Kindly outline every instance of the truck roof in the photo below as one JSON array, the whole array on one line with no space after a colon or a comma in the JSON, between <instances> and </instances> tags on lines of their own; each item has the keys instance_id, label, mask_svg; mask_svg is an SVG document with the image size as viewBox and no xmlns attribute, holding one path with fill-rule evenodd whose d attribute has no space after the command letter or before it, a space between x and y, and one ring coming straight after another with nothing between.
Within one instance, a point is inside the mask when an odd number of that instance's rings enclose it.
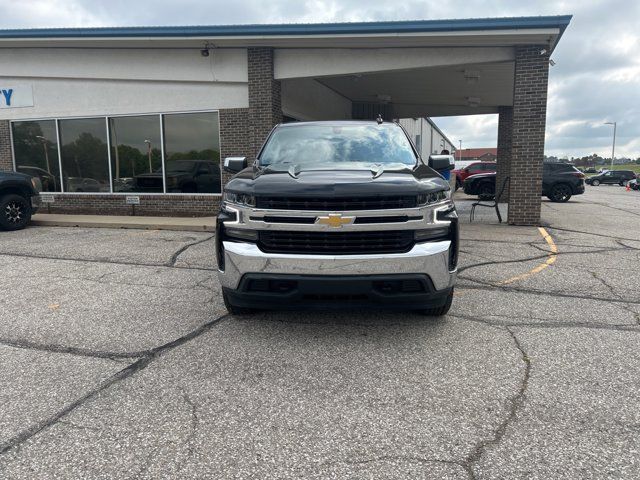
<instances>
[{"instance_id":1,"label":"truck roof","mask_svg":"<svg viewBox=\"0 0 640 480\"><path fill-rule=\"evenodd\" d=\"M288 128L299 126L319 125L330 126L353 125L379 125L376 120L330 120L326 121L315 121L295 122L291 122L279 124L279 127L283 127ZM400 128L400 125L394 122L388 122L386 121L381 124L396 125Z\"/></svg>"}]
</instances>

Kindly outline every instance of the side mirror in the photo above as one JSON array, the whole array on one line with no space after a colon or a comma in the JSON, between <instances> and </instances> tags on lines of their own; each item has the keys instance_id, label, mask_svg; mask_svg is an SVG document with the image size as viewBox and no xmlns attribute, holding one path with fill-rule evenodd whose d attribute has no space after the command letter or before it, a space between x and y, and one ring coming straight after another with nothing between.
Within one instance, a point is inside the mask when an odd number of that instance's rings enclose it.
<instances>
[{"instance_id":1,"label":"side mirror","mask_svg":"<svg viewBox=\"0 0 640 480\"><path fill-rule=\"evenodd\" d=\"M247 167L247 162L246 157L227 157L224 161L223 167L225 171L232 173L237 173L241 171Z\"/></svg>"},{"instance_id":2,"label":"side mirror","mask_svg":"<svg viewBox=\"0 0 640 480\"><path fill-rule=\"evenodd\" d=\"M454 169L454 157L451 155L429 155L428 166L437 171L446 171Z\"/></svg>"}]
</instances>

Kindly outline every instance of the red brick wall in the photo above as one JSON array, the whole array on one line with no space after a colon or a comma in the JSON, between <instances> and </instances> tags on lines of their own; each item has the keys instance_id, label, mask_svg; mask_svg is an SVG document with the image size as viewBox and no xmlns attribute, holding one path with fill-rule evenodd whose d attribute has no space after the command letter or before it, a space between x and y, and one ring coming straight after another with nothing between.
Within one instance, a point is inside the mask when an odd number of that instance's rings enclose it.
<instances>
[{"instance_id":1,"label":"red brick wall","mask_svg":"<svg viewBox=\"0 0 640 480\"><path fill-rule=\"evenodd\" d=\"M10 139L10 124L8 120L0 120L0 171L12 171L13 169L12 153Z\"/></svg>"},{"instance_id":2,"label":"red brick wall","mask_svg":"<svg viewBox=\"0 0 640 480\"><path fill-rule=\"evenodd\" d=\"M249 108L239 108L237 109L226 109L220 110L221 166L224 158L232 156L245 156L250 164L253 161L255 154L249 123ZM224 186L233 175L228 173L223 170L222 174Z\"/></svg>"},{"instance_id":3,"label":"red brick wall","mask_svg":"<svg viewBox=\"0 0 640 480\"><path fill-rule=\"evenodd\" d=\"M513 107L504 106L499 108L498 138L497 139L497 155L496 194L498 194L505 178L510 176L511 159L512 139ZM509 187L508 184L502 196L499 200L506 201L509 197Z\"/></svg>"},{"instance_id":4,"label":"red brick wall","mask_svg":"<svg viewBox=\"0 0 640 480\"><path fill-rule=\"evenodd\" d=\"M249 123L251 135L253 139L253 151L251 155L255 156L268 134L275 125L282 122L281 97L281 86L280 81L274 79L273 48L248 48L248 82L249 104Z\"/></svg>"},{"instance_id":5,"label":"red brick wall","mask_svg":"<svg viewBox=\"0 0 640 480\"><path fill-rule=\"evenodd\" d=\"M219 209L220 197L209 195L139 195L141 205L126 205L126 195L94 194L89 195L75 194L46 194L54 196L54 203L44 204L40 207L40 213L98 214L113 215L135 215L195 217L215 215Z\"/></svg>"},{"instance_id":6,"label":"red brick wall","mask_svg":"<svg viewBox=\"0 0 640 480\"><path fill-rule=\"evenodd\" d=\"M511 184L510 188L508 220L510 224L523 225L539 225L540 217L543 161L546 120L547 93L549 60L549 46L545 45L516 47L514 94L512 131L512 153L510 165Z\"/></svg>"}]
</instances>

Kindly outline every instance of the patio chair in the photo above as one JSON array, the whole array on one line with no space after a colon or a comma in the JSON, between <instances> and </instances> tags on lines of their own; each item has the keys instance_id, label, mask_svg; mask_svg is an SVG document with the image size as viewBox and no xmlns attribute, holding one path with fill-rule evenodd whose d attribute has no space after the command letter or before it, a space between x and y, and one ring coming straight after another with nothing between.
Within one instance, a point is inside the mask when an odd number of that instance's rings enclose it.
<instances>
[{"instance_id":1,"label":"patio chair","mask_svg":"<svg viewBox=\"0 0 640 480\"><path fill-rule=\"evenodd\" d=\"M470 222L473 222L475 214L475 208L479 206L482 207L487 207L494 208L498 217L499 223L502 223L502 217L499 208L499 199L501 199L508 184L510 180L510 177L506 177L503 181L499 191L497 195L494 195L493 201L489 201L485 202L481 199L478 201L473 203L470 214Z\"/></svg>"}]
</instances>

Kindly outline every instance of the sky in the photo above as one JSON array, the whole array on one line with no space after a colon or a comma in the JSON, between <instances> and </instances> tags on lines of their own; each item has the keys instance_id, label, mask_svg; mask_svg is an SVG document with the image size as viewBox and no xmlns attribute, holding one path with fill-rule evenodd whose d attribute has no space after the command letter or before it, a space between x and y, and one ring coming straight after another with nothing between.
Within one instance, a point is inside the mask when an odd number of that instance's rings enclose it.
<instances>
[{"instance_id":1,"label":"sky","mask_svg":"<svg viewBox=\"0 0 640 480\"><path fill-rule=\"evenodd\" d=\"M399 2L384 0L233 0L109 0L0 0L0 28L221 24L372 21L572 14L574 18L551 58L557 63L550 70L545 154L561 157L577 157L593 153L606 157L611 157L612 127L603 123L617 121L616 157L640 158L640 0L538 0L534 2L495 0L406 0ZM456 146L461 139L463 148L496 146L497 115L478 115L463 117L433 118Z\"/></svg>"}]
</instances>

